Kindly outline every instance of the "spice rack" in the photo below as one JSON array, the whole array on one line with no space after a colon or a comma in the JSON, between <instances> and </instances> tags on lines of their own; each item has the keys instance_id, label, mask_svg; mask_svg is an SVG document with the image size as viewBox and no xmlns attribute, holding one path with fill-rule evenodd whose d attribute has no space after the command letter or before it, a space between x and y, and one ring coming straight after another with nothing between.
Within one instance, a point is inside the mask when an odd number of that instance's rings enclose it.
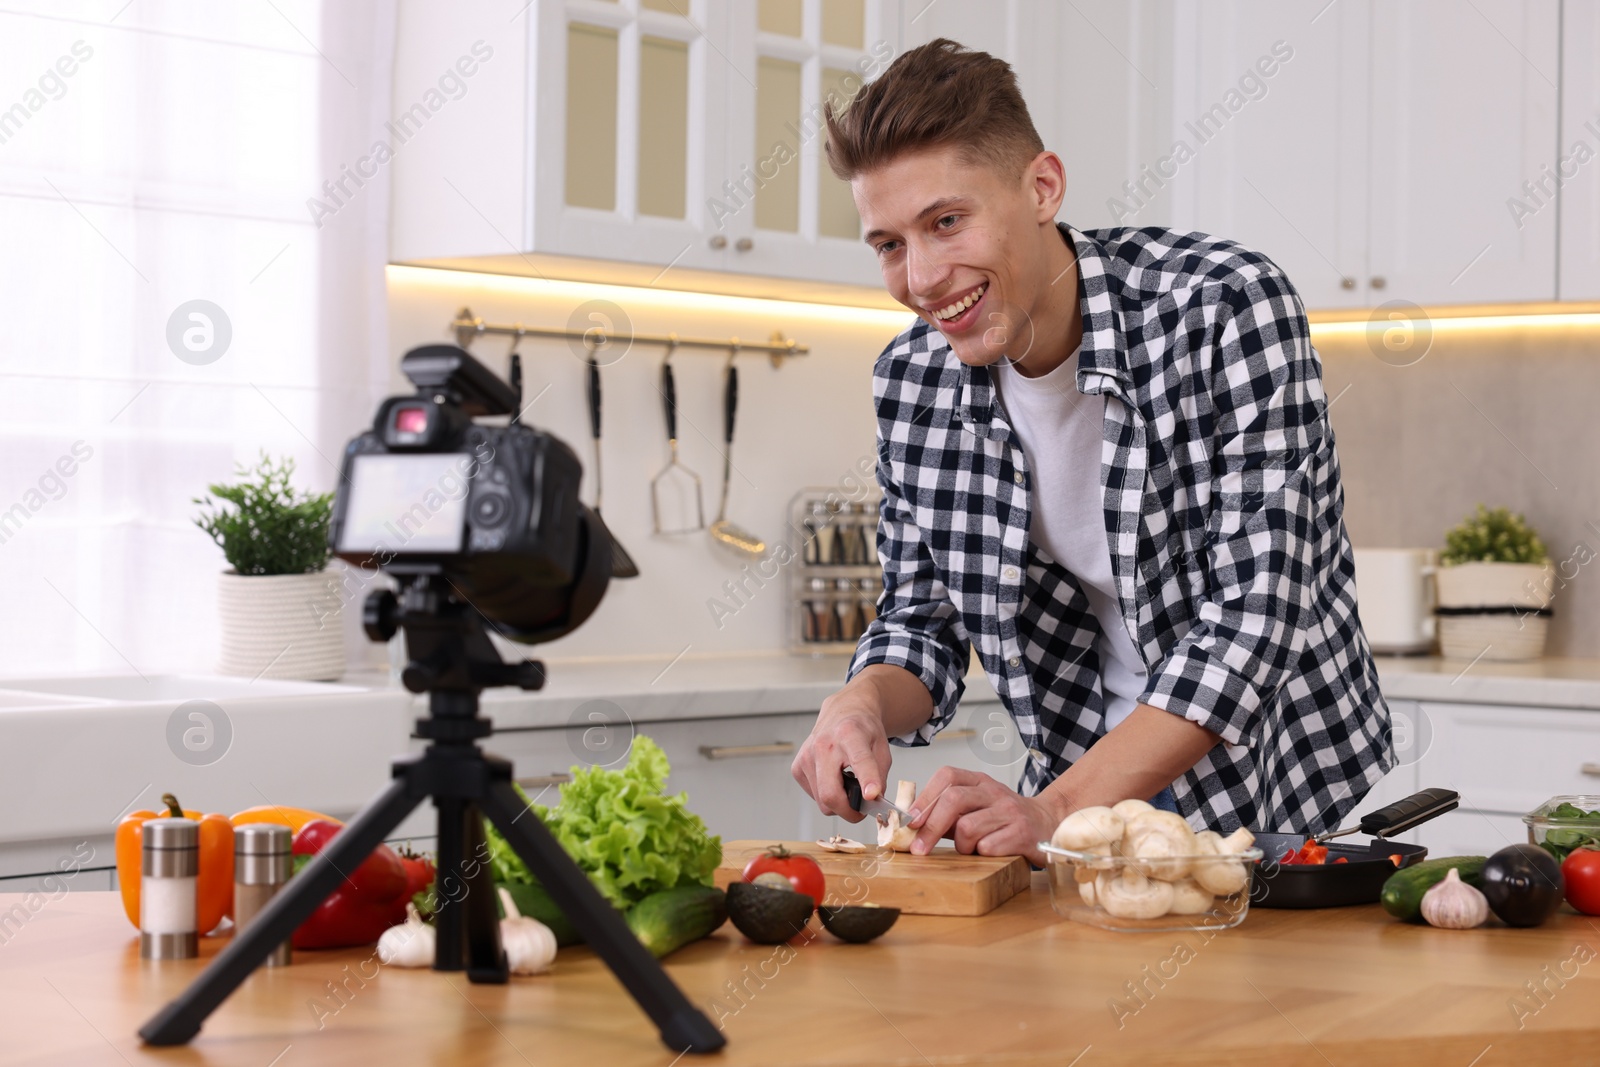
<instances>
[{"instance_id":1,"label":"spice rack","mask_svg":"<svg viewBox=\"0 0 1600 1067\"><path fill-rule=\"evenodd\" d=\"M792 498L789 507L790 530L803 531L802 552L790 568L790 605L788 613L791 650L796 654L821 655L853 652L863 630L876 616L877 602L882 589L882 571L875 552L880 495L875 489L857 498L846 500L837 488L804 488Z\"/></svg>"}]
</instances>

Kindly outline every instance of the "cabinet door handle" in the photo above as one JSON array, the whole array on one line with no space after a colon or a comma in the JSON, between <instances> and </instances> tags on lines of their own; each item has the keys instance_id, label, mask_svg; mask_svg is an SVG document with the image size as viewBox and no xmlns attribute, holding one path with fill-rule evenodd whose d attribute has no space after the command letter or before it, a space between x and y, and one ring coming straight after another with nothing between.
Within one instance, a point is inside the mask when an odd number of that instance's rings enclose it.
<instances>
[{"instance_id":1,"label":"cabinet door handle","mask_svg":"<svg viewBox=\"0 0 1600 1067\"><path fill-rule=\"evenodd\" d=\"M750 251L753 247L753 240L748 237L741 237L736 240L735 245L736 250L740 252L745 252Z\"/></svg>"},{"instance_id":2,"label":"cabinet door handle","mask_svg":"<svg viewBox=\"0 0 1600 1067\"><path fill-rule=\"evenodd\" d=\"M1370 287L1376 290L1383 290L1386 286L1386 278L1383 276L1375 276L1370 279Z\"/></svg>"},{"instance_id":3,"label":"cabinet door handle","mask_svg":"<svg viewBox=\"0 0 1600 1067\"><path fill-rule=\"evenodd\" d=\"M699 752L705 759L716 760L746 758L793 753L796 748L796 743L788 741L777 741L771 743L736 746L699 746Z\"/></svg>"},{"instance_id":4,"label":"cabinet door handle","mask_svg":"<svg viewBox=\"0 0 1600 1067\"><path fill-rule=\"evenodd\" d=\"M1584 776L1600 777L1600 762L1586 762L1581 765L1580 771Z\"/></svg>"},{"instance_id":5,"label":"cabinet door handle","mask_svg":"<svg viewBox=\"0 0 1600 1067\"><path fill-rule=\"evenodd\" d=\"M933 738L933 743L970 739L977 736L977 730L973 728L960 728L952 730L947 730L940 733Z\"/></svg>"},{"instance_id":6,"label":"cabinet door handle","mask_svg":"<svg viewBox=\"0 0 1600 1067\"><path fill-rule=\"evenodd\" d=\"M572 774L564 772L557 772L549 774L515 779L515 784L526 789L531 788L540 789L572 782Z\"/></svg>"},{"instance_id":7,"label":"cabinet door handle","mask_svg":"<svg viewBox=\"0 0 1600 1067\"><path fill-rule=\"evenodd\" d=\"M725 248L727 244L727 239L725 235L717 234L710 237L708 243L711 248L719 250Z\"/></svg>"},{"instance_id":8,"label":"cabinet door handle","mask_svg":"<svg viewBox=\"0 0 1600 1067\"><path fill-rule=\"evenodd\" d=\"M1340 285L1343 290L1354 290L1357 285L1356 279L1352 277L1346 276L1341 279Z\"/></svg>"}]
</instances>

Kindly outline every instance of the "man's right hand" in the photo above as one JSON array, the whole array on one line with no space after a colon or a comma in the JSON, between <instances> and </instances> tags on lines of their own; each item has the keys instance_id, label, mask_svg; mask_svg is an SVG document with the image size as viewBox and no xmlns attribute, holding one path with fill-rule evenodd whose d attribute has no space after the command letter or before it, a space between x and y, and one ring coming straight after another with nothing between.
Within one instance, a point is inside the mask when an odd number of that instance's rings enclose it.
<instances>
[{"instance_id":1,"label":"man's right hand","mask_svg":"<svg viewBox=\"0 0 1600 1067\"><path fill-rule=\"evenodd\" d=\"M798 752L790 770L794 778L815 801L824 815L837 815L854 824L866 817L851 808L843 786L843 768L850 767L858 778L865 800L882 797L892 761L887 736L908 733L927 721L932 712L932 700L919 678L902 668L879 663L862 669L846 686L823 702L814 728Z\"/></svg>"}]
</instances>

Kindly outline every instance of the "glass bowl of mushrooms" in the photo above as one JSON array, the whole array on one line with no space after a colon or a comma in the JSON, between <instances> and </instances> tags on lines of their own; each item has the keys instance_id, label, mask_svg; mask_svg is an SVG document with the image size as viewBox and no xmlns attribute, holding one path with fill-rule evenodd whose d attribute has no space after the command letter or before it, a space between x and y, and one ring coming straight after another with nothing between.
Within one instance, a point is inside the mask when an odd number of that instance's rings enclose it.
<instances>
[{"instance_id":1,"label":"glass bowl of mushrooms","mask_svg":"<svg viewBox=\"0 0 1600 1067\"><path fill-rule=\"evenodd\" d=\"M1180 815L1156 809L1143 800L1128 800L1111 807L1086 807L1070 814L1040 847L1046 856L1053 910L1063 917L1108 930L1163 931L1230 928L1242 922L1248 912L1253 866L1263 857L1249 830L1242 828L1225 837L1211 830L1194 832Z\"/></svg>"}]
</instances>

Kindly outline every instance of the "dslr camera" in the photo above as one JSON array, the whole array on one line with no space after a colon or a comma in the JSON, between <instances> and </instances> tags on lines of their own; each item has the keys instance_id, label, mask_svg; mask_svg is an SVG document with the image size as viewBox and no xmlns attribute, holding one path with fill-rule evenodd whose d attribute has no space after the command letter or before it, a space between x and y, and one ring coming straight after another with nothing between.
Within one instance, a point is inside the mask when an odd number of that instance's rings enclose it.
<instances>
[{"instance_id":1,"label":"dslr camera","mask_svg":"<svg viewBox=\"0 0 1600 1067\"><path fill-rule=\"evenodd\" d=\"M372 428L346 444L332 513L330 539L335 556L369 571L374 565L399 581L403 597L414 587L429 591L406 608L412 617L439 599L458 601L485 618L496 633L527 644L553 640L573 630L594 612L611 578L611 540L604 526L578 496L583 467L574 452L556 437L520 423L520 393L458 346L432 345L412 349L401 360L401 371L417 389L414 395L389 397L379 407ZM367 602L367 632L375 641L393 635L394 599ZM478 421L508 415L504 425Z\"/></svg>"}]
</instances>

